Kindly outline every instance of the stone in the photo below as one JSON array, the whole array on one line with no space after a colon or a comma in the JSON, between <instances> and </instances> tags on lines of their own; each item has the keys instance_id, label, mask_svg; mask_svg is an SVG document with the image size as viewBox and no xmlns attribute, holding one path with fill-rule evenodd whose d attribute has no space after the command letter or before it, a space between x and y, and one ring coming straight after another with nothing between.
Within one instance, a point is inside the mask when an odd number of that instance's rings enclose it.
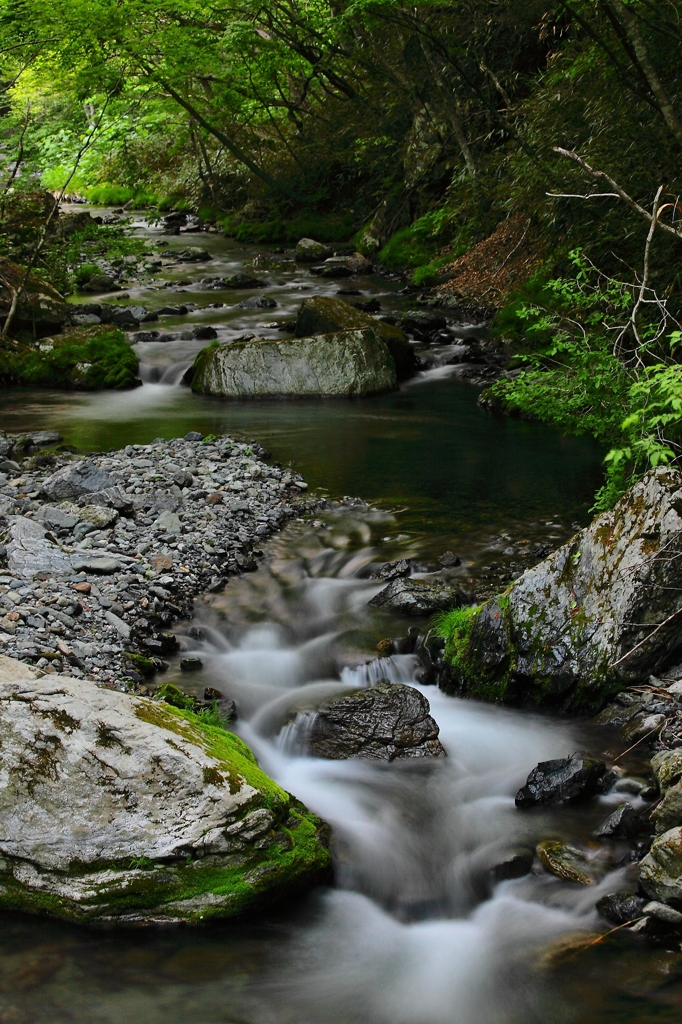
<instances>
[{"instance_id":1,"label":"stone","mask_svg":"<svg viewBox=\"0 0 682 1024\"><path fill-rule=\"evenodd\" d=\"M189 431L184 437L184 441L201 441L203 438L203 434L199 432L195 431Z\"/></svg>"},{"instance_id":2,"label":"stone","mask_svg":"<svg viewBox=\"0 0 682 1024\"><path fill-rule=\"evenodd\" d=\"M584 885L593 885L595 880L590 873L590 865L581 851L559 840L552 839L541 842L537 847L536 852L539 860L549 872L564 881Z\"/></svg>"},{"instance_id":3,"label":"stone","mask_svg":"<svg viewBox=\"0 0 682 1024\"><path fill-rule=\"evenodd\" d=\"M294 330L297 337L302 337L320 334L327 334L338 331L370 329L374 329L386 344L396 367L397 380L401 381L413 375L417 367L416 354L400 328L375 319L364 312L339 299L323 296L313 296L304 300L299 310Z\"/></svg>"},{"instance_id":4,"label":"stone","mask_svg":"<svg viewBox=\"0 0 682 1024\"><path fill-rule=\"evenodd\" d=\"M76 571L82 571L98 575L111 575L117 572L121 569L121 562L115 558L104 556L97 556L80 558L74 555L73 566Z\"/></svg>"},{"instance_id":5,"label":"stone","mask_svg":"<svg viewBox=\"0 0 682 1024\"><path fill-rule=\"evenodd\" d=\"M361 254L357 252L350 255L328 257L322 265L311 267L311 272L317 276L332 278L350 276L354 274L371 274L373 270L372 262Z\"/></svg>"},{"instance_id":6,"label":"stone","mask_svg":"<svg viewBox=\"0 0 682 1024\"><path fill-rule=\"evenodd\" d=\"M12 517L10 531L10 539L7 545L7 562L10 572L22 576L32 576L38 573L54 573L58 575L69 574L72 570L72 558L47 537L45 528L39 523L25 517Z\"/></svg>"},{"instance_id":7,"label":"stone","mask_svg":"<svg viewBox=\"0 0 682 1024\"><path fill-rule=\"evenodd\" d=\"M263 309L274 308L277 306L277 302L273 299L264 295L252 296L238 303L236 308L253 309Z\"/></svg>"},{"instance_id":8,"label":"stone","mask_svg":"<svg viewBox=\"0 0 682 1024\"><path fill-rule=\"evenodd\" d=\"M382 682L373 687L352 692L331 700L314 712L305 727L307 751L310 755L322 758L341 759L360 757L390 761L397 759L446 756L438 735L440 730L430 714L429 703L419 691L407 685Z\"/></svg>"},{"instance_id":9,"label":"stone","mask_svg":"<svg viewBox=\"0 0 682 1024\"><path fill-rule=\"evenodd\" d=\"M302 262L315 262L326 259L331 253L329 247L321 243L310 238L301 238L297 243L295 252L296 260Z\"/></svg>"},{"instance_id":10,"label":"stone","mask_svg":"<svg viewBox=\"0 0 682 1024\"><path fill-rule=\"evenodd\" d=\"M461 558L451 551L445 551L438 559L439 564L447 568L456 567L461 565Z\"/></svg>"},{"instance_id":11,"label":"stone","mask_svg":"<svg viewBox=\"0 0 682 1024\"><path fill-rule=\"evenodd\" d=\"M682 748L672 750L663 750L652 756L650 764L661 793L664 795L668 789L682 779Z\"/></svg>"},{"instance_id":12,"label":"stone","mask_svg":"<svg viewBox=\"0 0 682 1024\"><path fill-rule=\"evenodd\" d=\"M652 899L664 902L671 900L676 901L682 900L682 827L676 826L655 839L648 854L640 862L638 872L640 884L644 890Z\"/></svg>"},{"instance_id":13,"label":"stone","mask_svg":"<svg viewBox=\"0 0 682 1024\"><path fill-rule=\"evenodd\" d=\"M115 482L107 470L96 465L92 460L83 459L68 464L46 479L43 484L43 489L49 498L54 499L71 498L78 497L83 494L96 492L114 486Z\"/></svg>"},{"instance_id":14,"label":"stone","mask_svg":"<svg viewBox=\"0 0 682 1024\"><path fill-rule=\"evenodd\" d=\"M154 529L171 534L177 535L182 532L182 525L181 521L176 513L168 510L160 514L154 523Z\"/></svg>"},{"instance_id":15,"label":"stone","mask_svg":"<svg viewBox=\"0 0 682 1024\"><path fill-rule=\"evenodd\" d=\"M181 671L186 672L192 672L201 670L203 667L203 663L199 657L189 657L181 659L180 664Z\"/></svg>"},{"instance_id":16,"label":"stone","mask_svg":"<svg viewBox=\"0 0 682 1024\"><path fill-rule=\"evenodd\" d=\"M46 505L40 507L35 513L35 518L52 528L72 530L80 520L80 510L75 514L55 506Z\"/></svg>"},{"instance_id":17,"label":"stone","mask_svg":"<svg viewBox=\"0 0 682 1024\"><path fill-rule=\"evenodd\" d=\"M87 498L89 503L102 507L107 507L113 509L121 514L125 514L132 510L132 503L130 499L124 495L118 486L114 485L101 490L88 493Z\"/></svg>"},{"instance_id":18,"label":"stone","mask_svg":"<svg viewBox=\"0 0 682 1024\"><path fill-rule=\"evenodd\" d=\"M596 838L626 839L636 835L642 826L640 816L630 803L624 803L617 808L593 833Z\"/></svg>"},{"instance_id":19,"label":"stone","mask_svg":"<svg viewBox=\"0 0 682 1024\"><path fill-rule=\"evenodd\" d=\"M656 832L661 834L677 826L682 826L682 780L668 787L663 798L652 814Z\"/></svg>"},{"instance_id":20,"label":"stone","mask_svg":"<svg viewBox=\"0 0 682 1024\"><path fill-rule=\"evenodd\" d=\"M104 618L110 625L114 627L121 637L125 639L129 639L131 634L131 629L128 623L127 623L112 611L110 610L104 610Z\"/></svg>"},{"instance_id":21,"label":"stone","mask_svg":"<svg viewBox=\"0 0 682 1024\"><path fill-rule=\"evenodd\" d=\"M658 901L651 901L642 908L644 914L666 924L671 925L676 928L682 927L682 913L667 905Z\"/></svg>"},{"instance_id":22,"label":"stone","mask_svg":"<svg viewBox=\"0 0 682 1024\"><path fill-rule=\"evenodd\" d=\"M493 881L497 883L507 880L523 877L530 872L534 861L534 850L526 848L521 848L508 852L503 859L499 860L491 870Z\"/></svg>"},{"instance_id":23,"label":"stone","mask_svg":"<svg viewBox=\"0 0 682 1024\"><path fill-rule=\"evenodd\" d=\"M106 689L64 675L39 678L25 665L0 657L0 740L3 752L0 793L0 909L37 912L77 922L135 925L184 922L194 924L251 911L325 879L330 863L323 824L261 771L248 747L237 736L168 705Z\"/></svg>"},{"instance_id":24,"label":"stone","mask_svg":"<svg viewBox=\"0 0 682 1024\"><path fill-rule=\"evenodd\" d=\"M393 562L385 563L372 572L371 578L376 579L382 579L388 581L409 576L411 571L411 561L407 559L402 559Z\"/></svg>"},{"instance_id":25,"label":"stone","mask_svg":"<svg viewBox=\"0 0 682 1024\"><path fill-rule=\"evenodd\" d=\"M112 275L104 273L93 273L85 284L82 285L80 290L86 293L95 294L107 293L120 290L120 286Z\"/></svg>"},{"instance_id":26,"label":"stone","mask_svg":"<svg viewBox=\"0 0 682 1024\"><path fill-rule=\"evenodd\" d=\"M591 797L599 791L607 767L603 761L589 757L574 755L572 757L541 762L530 772L526 784L518 792L515 799L516 807L527 808L545 804L566 804Z\"/></svg>"},{"instance_id":27,"label":"stone","mask_svg":"<svg viewBox=\"0 0 682 1024\"><path fill-rule=\"evenodd\" d=\"M118 519L118 512L114 509L105 507L95 504L88 504L81 508L79 517L81 521L91 524L97 529L103 529L109 527Z\"/></svg>"},{"instance_id":28,"label":"stone","mask_svg":"<svg viewBox=\"0 0 682 1024\"><path fill-rule=\"evenodd\" d=\"M445 317L441 314L436 313L432 311L415 311L413 310L406 313L399 318L399 325L406 332L425 339L434 333L447 327L447 322Z\"/></svg>"},{"instance_id":29,"label":"stone","mask_svg":"<svg viewBox=\"0 0 682 1024\"><path fill-rule=\"evenodd\" d=\"M36 431L17 435L14 440L14 448L15 452L18 450L29 452L38 450L48 447L53 447L63 441L63 437L58 431L46 430L44 431Z\"/></svg>"},{"instance_id":30,"label":"stone","mask_svg":"<svg viewBox=\"0 0 682 1024\"><path fill-rule=\"evenodd\" d=\"M219 282L224 288L237 289L249 289L263 287L265 283L259 279L241 272L238 272L230 277Z\"/></svg>"},{"instance_id":31,"label":"stone","mask_svg":"<svg viewBox=\"0 0 682 1024\"><path fill-rule=\"evenodd\" d=\"M643 916L643 909L647 902L646 899L626 892L615 892L603 896L596 902L595 906L599 914L612 924L616 926L620 926L636 920Z\"/></svg>"},{"instance_id":32,"label":"stone","mask_svg":"<svg viewBox=\"0 0 682 1024\"><path fill-rule=\"evenodd\" d=\"M682 642L682 564L682 492L682 473L666 467L647 474L609 511L604 513L538 565L526 571L501 597L491 599L473 612L460 639L453 637L449 647L457 653L452 690L499 701L565 711L599 711L616 692L662 669Z\"/></svg>"},{"instance_id":33,"label":"stone","mask_svg":"<svg viewBox=\"0 0 682 1024\"><path fill-rule=\"evenodd\" d=\"M407 578L400 578L395 580L367 602L370 606L407 616L424 616L461 606L467 598L459 588L443 580L428 580Z\"/></svg>"},{"instance_id":34,"label":"stone","mask_svg":"<svg viewBox=\"0 0 682 1024\"><path fill-rule=\"evenodd\" d=\"M311 395L361 396L394 390L397 385L394 365L386 345L370 328L307 338L279 339L256 339L203 350L195 361L192 388L195 392L226 397L261 397L273 395L306 396Z\"/></svg>"}]
</instances>

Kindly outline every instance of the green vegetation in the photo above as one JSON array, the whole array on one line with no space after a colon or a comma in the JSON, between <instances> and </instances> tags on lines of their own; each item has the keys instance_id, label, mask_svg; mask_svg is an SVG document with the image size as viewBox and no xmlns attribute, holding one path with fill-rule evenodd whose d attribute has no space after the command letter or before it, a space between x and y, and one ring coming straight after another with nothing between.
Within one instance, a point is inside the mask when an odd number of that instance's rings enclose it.
<instances>
[{"instance_id":1,"label":"green vegetation","mask_svg":"<svg viewBox=\"0 0 682 1024\"><path fill-rule=\"evenodd\" d=\"M57 387L80 390L123 389L134 387L140 383L138 376L138 360L119 328L102 325L91 328L71 328L62 334L40 340L38 347L20 345L0 349L0 385L4 387Z\"/></svg>"}]
</instances>

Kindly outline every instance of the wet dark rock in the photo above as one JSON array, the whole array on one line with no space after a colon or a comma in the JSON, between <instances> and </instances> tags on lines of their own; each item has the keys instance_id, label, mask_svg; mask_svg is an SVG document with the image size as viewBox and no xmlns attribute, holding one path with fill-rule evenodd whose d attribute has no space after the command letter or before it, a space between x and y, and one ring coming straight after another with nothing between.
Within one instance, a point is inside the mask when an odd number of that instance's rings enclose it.
<instances>
[{"instance_id":1,"label":"wet dark rock","mask_svg":"<svg viewBox=\"0 0 682 1024\"><path fill-rule=\"evenodd\" d=\"M307 735L308 752L313 756L334 759L361 757L390 761L397 759L446 756L438 737L439 727L430 715L429 703L417 689L406 685L383 682L371 688L357 691L332 700L314 713Z\"/></svg>"},{"instance_id":2,"label":"wet dark rock","mask_svg":"<svg viewBox=\"0 0 682 1024\"><path fill-rule=\"evenodd\" d=\"M392 562L385 563L372 571L371 578L381 579L388 581L404 577L409 576L411 569L411 564L410 560L404 559Z\"/></svg>"},{"instance_id":3,"label":"wet dark rock","mask_svg":"<svg viewBox=\"0 0 682 1024\"><path fill-rule=\"evenodd\" d=\"M252 296L236 304L239 308L252 309L261 309L274 308L277 306L277 302L268 296L262 295L257 296Z\"/></svg>"},{"instance_id":4,"label":"wet dark rock","mask_svg":"<svg viewBox=\"0 0 682 1024\"><path fill-rule=\"evenodd\" d=\"M574 755L569 758L552 760L540 763L530 772L525 786L518 791L515 799L516 807L527 808L543 804L566 804L591 797L600 790L606 766L603 761L589 757Z\"/></svg>"},{"instance_id":5,"label":"wet dark rock","mask_svg":"<svg viewBox=\"0 0 682 1024\"><path fill-rule=\"evenodd\" d=\"M642 917L644 907L647 902L646 898L620 891L605 895L598 900L595 905L598 913L614 926L619 926Z\"/></svg>"},{"instance_id":6,"label":"wet dark rock","mask_svg":"<svg viewBox=\"0 0 682 1024\"><path fill-rule=\"evenodd\" d=\"M102 273L93 273L86 283L81 286L81 291L92 294L107 293L122 290L113 275Z\"/></svg>"},{"instance_id":7,"label":"wet dark rock","mask_svg":"<svg viewBox=\"0 0 682 1024\"><path fill-rule=\"evenodd\" d=\"M43 484L43 489L50 499L74 498L86 493L97 492L115 486L115 481L106 470L86 458L67 465L46 479Z\"/></svg>"},{"instance_id":8,"label":"wet dark rock","mask_svg":"<svg viewBox=\"0 0 682 1024\"><path fill-rule=\"evenodd\" d=\"M201 670L203 667L203 663L199 657L187 657L180 660L180 667L183 672L192 672Z\"/></svg>"},{"instance_id":9,"label":"wet dark rock","mask_svg":"<svg viewBox=\"0 0 682 1024\"><path fill-rule=\"evenodd\" d=\"M427 338L432 334L446 327L447 321L443 315L429 311L410 311L399 318L399 325L406 333L414 335L420 338Z\"/></svg>"},{"instance_id":10,"label":"wet dark rock","mask_svg":"<svg viewBox=\"0 0 682 1024\"><path fill-rule=\"evenodd\" d=\"M211 254L196 247L191 247L175 254L177 259L181 262L191 263L200 262L207 262L213 260Z\"/></svg>"},{"instance_id":11,"label":"wet dark rock","mask_svg":"<svg viewBox=\"0 0 682 1024\"><path fill-rule=\"evenodd\" d=\"M236 289L246 289L259 288L264 286L265 282L252 276L242 272L238 272L230 277L221 280L220 285L225 288Z\"/></svg>"},{"instance_id":12,"label":"wet dark rock","mask_svg":"<svg viewBox=\"0 0 682 1024\"><path fill-rule=\"evenodd\" d=\"M165 306L158 311L159 316L165 315L172 316L185 316L188 312L188 308L183 305L178 306Z\"/></svg>"},{"instance_id":13,"label":"wet dark rock","mask_svg":"<svg viewBox=\"0 0 682 1024\"><path fill-rule=\"evenodd\" d=\"M640 815L629 803L623 803L594 831L595 838L626 839L636 835L642 826Z\"/></svg>"},{"instance_id":14,"label":"wet dark rock","mask_svg":"<svg viewBox=\"0 0 682 1024\"><path fill-rule=\"evenodd\" d=\"M526 848L520 848L508 852L492 869L491 874L495 883L511 879L523 877L529 873L534 861L534 850Z\"/></svg>"},{"instance_id":15,"label":"wet dark rock","mask_svg":"<svg viewBox=\"0 0 682 1024\"><path fill-rule=\"evenodd\" d=\"M440 565L447 568L456 567L461 565L461 558L451 551L446 551L437 559Z\"/></svg>"},{"instance_id":16,"label":"wet dark rock","mask_svg":"<svg viewBox=\"0 0 682 1024\"><path fill-rule=\"evenodd\" d=\"M218 334L215 328L209 325L204 325L193 328L191 334L193 339L202 340L212 340L218 337Z\"/></svg>"},{"instance_id":17,"label":"wet dark rock","mask_svg":"<svg viewBox=\"0 0 682 1024\"><path fill-rule=\"evenodd\" d=\"M143 639L140 644L149 654L157 656L174 653L179 648L179 643L175 635L170 632L159 632Z\"/></svg>"},{"instance_id":18,"label":"wet dark rock","mask_svg":"<svg viewBox=\"0 0 682 1024\"><path fill-rule=\"evenodd\" d=\"M395 579L368 602L370 606L408 616L426 616L438 611L445 611L466 603L467 597L459 587L455 587L443 580L431 580L411 579Z\"/></svg>"}]
</instances>

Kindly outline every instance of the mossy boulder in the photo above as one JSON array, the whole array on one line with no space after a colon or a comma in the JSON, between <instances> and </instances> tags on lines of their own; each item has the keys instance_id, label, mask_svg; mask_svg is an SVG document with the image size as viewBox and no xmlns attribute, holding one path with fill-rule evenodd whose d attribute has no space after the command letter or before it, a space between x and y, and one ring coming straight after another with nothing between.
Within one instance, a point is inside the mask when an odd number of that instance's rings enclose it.
<instances>
[{"instance_id":1,"label":"mossy boulder","mask_svg":"<svg viewBox=\"0 0 682 1024\"><path fill-rule=\"evenodd\" d=\"M4 324L10 310L15 292L22 289L11 325L11 332L14 336L20 331L29 331L35 336L40 336L62 326L67 319L68 308L64 299L54 287L34 273L30 273L27 279L25 269L8 259L0 257L0 322Z\"/></svg>"},{"instance_id":2,"label":"mossy boulder","mask_svg":"<svg viewBox=\"0 0 682 1024\"><path fill-rule=\"evenodd\" d=\"M314 296L304 300L299 311L295 327L295 335L299 337L336 332L372 328L385 343L395 364L398 382L407 378L416 372L417 363L414 351L400 328L375 319L368 314L339 299L323 296Z\"/></svg>"},{"instance_id":3,"label":"mossy boulder","mask_svg":"<svg viewBox=\"0 0 682 1024\"><path fill-rule=\"evenodd\" d=\"M325 826L261 770L249 748L235 735L186 710L100 688L87 681L60 676L43 676L21 663L0 656L0 741L2 748L0 808L0 908L48 914L73 921L127 925L173 922L196 923L248 913L326 878L330 865Z\"/></svg>"},{"instance_id":4,"label":"mossy boulder","mask_svg":"<svg viewBox=\"0 0 682 1024\"><path fill-rule=\"evenodd\" d=\"M30 345L18 345L0 349L0 386L13 386L63 388L71 390L128 389L140 385L138 375L138 359L121 330L111 325L100 325L90 328L70 328L65 333L52 336Z\"/></svg>"},{"instance_id":5,"label":"mossy boulder","mask_svg":"<svg viewBox=\"0 0 682 1024\"><path fill-rule=\"evenodd\" d=\"M467 613L453 614L446 632L446 654L453 668L453 689L481 699L559 710L594 711L601 709L613 694L679 660L682 638L682 508L682 474L663 467L645 477L628 492L612 510L601 515L543 562L525 572L504 594Z\"/></svg>"},{"instance_id":6,"label":"mossy boulder","mask_svg":"<svg viewBox=\"0 0 682 1024\"><path fill-rule=\"evenodd\" d=\"M199 353L193 366L192 390L200 393L233 398L253 398L283 395L302 397L309 396L360 396L391 391L397 386L395 366L386 345L373 329L339 331L335 333L303 338L277 339L254 339L221 346L211 346Z\"/></svg>"}]
</instances>

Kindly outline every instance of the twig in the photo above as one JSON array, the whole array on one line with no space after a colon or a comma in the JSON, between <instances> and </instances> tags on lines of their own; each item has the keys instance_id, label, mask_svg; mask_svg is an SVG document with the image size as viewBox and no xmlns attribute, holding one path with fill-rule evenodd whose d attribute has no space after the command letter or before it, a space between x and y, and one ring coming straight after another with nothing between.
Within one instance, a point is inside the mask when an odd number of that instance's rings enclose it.
<instances>
[{"instance_id":1,"label":"twig","mask_svg":"<svg viewBox=\"0 0 682 1024\"><path fill-rule=\"evenodd\" d=\"M569 956L575 956L600 943L606 938L623 929L637 923L645 918L648 915L641 915L640 917L630 920L604 933L597 938L578 947L570 952Z\"/></svg>"},{"instance_id":2,"label":"twig","mask_svg":"<svg viewBox=\"0 0 682 1024\"><path fill-rule=\"evenodd\" d=\"M631 208L651 222L654 220L651 214L631 197L616 181L603 171L594 168L590 165L577 153L555 145L553 151L575 162L585 170L594 179L606 181L620 198ZM682 239L682 232L658 219L655 226L678 239Z\"/></svg>"},{"instance_id":3,"label":"twig","mask_svg":"<svg viewBox=\"0 0 682 1024\"><path fill-rule=\"evenodd\" d=\"M638 298L633 308L630 320L632 327L633 333L638 344L641 348L642 343L637 326L637 315L644 299L649 277L649 268L651 247L660 212L660 201L664 186L660 185L658 189L653 203L651 223L647 237L645 246L643 272L642 280ZM641 365L641 359L638 352L638 359Z\"/></svg>"},{"instance_id":4,"label":"twig","mask_svg":"<svg viewBox=\"0 0 682 1024\"><path fill-rule=\"evenodd\" d=\"M669 616L655 628L652 632L618 660L610 665L609 668L612 669L616 667L628 658L639 648L652 638L656 633L682 612L682 608L679 608Z\"/></svg>"},{"instance_id":5,"label":"twig","mask_svg":"<svg viewBox=\"0 0 682 1024\"><path fill-rule=\"evenodd\" d=\"M657 726L645 734L630 747L624 751L610 763L616 763L623 757L634 749L645 739L660 730L662 730L667 722L667 721Z\"/></svg>"}]
</instances>

